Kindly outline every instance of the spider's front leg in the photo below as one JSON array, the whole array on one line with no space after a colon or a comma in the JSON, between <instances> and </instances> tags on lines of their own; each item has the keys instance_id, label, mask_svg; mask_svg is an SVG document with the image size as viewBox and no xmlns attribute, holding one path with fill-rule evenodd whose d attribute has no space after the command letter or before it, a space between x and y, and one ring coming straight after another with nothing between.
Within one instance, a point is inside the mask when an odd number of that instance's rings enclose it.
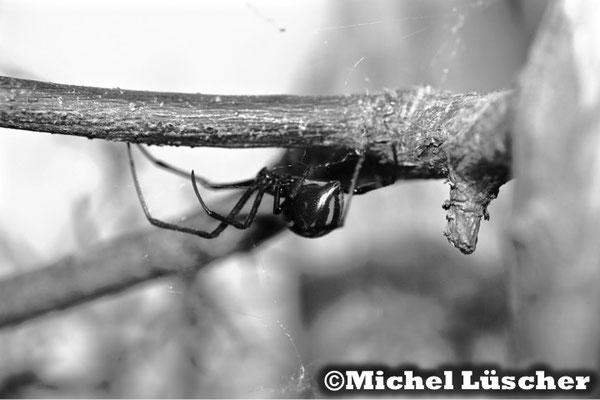
<instances>
[{"instance_id":1,"label":"spider's front leg","mask_svg":"<svg viewBox=\"0 0 600 400\"><path fill-rule=\"evenodd\" d=\"M130 163L130 167L137 195L144 213L147 219L151 224L160 228L186 233L209 239L218 237L227 227L229 225L223 222L217 226L213 231L205 231L179 225L178 225L163 221L152 216L144 198L139 182L136 169L131 150L131 146L127 142L127 149Z\"/></svg>"},{"instance_id":2,"label":"spider's front leg","mask_svg":"<svg viewBox=\"0 0 600 400\"><path fill-rule=\"evenodd\" d=\"M188 179L191 177L190 173L183 169L175 166L157 158L153 155L144 147L138 144L137 146L140 151L150 162L156 166L183 178ZM195 181L204 187L207 187L213 189L223 189L244 188L248 188L253 181L254 180L248 180L231 183L221 184L212 182L202 177L195 176Z\"/></svg>"}]
</instances>

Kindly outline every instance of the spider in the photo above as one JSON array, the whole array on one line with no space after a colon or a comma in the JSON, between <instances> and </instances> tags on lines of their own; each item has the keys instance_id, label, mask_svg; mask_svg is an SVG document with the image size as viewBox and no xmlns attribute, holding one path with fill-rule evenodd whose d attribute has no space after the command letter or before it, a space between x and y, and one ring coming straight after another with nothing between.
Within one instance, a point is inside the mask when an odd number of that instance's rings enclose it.
<instances>
[{"instance_id":1,"label":"spider","mask_svg":"<svg viewBox=\"0 0 600 400\"><path fill-rule=\"evenodd\" d=\"M282 214L288 228L298 235L310 238L320 237L338 228L343 226L353 195L366 193L377 188L393 184L396 180L398 165L396 146L392 145L394 163L391 173L389 169L380 170L379 164L367 177L367 183L358 186L357 181L364 162L369 161L364 152L347 154L339 161L335 163L325 162L322 166L338 165L342 168L356 157L354 170L348 187L342 187L341 181L324 178L317 180L307 178L312 169L307 167L302 175L283 174L264 168L252 179L233 183L217 184L195 175L194 170L189 173L155 158L143 147L138 145L140 152L153 164L175 174L191 180L197 198L207 214L221 223L213 231L205 231L168 223L154 218L150 213L143 196L139 183L129 143L127 143L131 170L137 194L145 215L151 224L162 228L196 235L205 238L216 238L230 225L240 229L247 229L254 220L265 192L273 196L273 213L277 215ZM245 189L241 197L227 216L220 214L209 209L200 194L197 184L213 189ZM251 210L244 221L234 219L255 192L256 194ZM310 157L320 158L319 152L309 151ZM348 199L344 204L344 192L350 193Z\"/></svg>"},{"instance_id":2,"label":"spider","mask_svg":"<svg viewBox=\"0 0 600 400\"><path fill-rule=\"evenodd\" d=\"M211 232L178 225L160 220L152 216L144 199L138 180L130 144L127 143L131 171L136 191L144 213L149 222L157 227L191 234L208 239L217 238L229 225L239 229L248 229L254 220L265 193L273 196L273 214L278 215L282 214L288 228L298 235L309 238L317 238L343 226L354 193L363 193L356 185L360 170L365 159L364 152L358 155L348 192L350 197L344 203L344 192L340 181L320 181L307 179L310 169L309 167L301 176L281 174L266 168L261 169L254 179L222 184L214 183L196 175L192 169L190 175L185 171L157 159L144 148L138 145L140 152L155 165L180 176L191 179L194 191L199 202L207 214L221 223ZM242 195L228 214L223 215L208 208L199 191L197 183L212 189L244 189ZM243 221L235 218L254 194L256 194L249 213Z\"/></svg>"}]
</instances>

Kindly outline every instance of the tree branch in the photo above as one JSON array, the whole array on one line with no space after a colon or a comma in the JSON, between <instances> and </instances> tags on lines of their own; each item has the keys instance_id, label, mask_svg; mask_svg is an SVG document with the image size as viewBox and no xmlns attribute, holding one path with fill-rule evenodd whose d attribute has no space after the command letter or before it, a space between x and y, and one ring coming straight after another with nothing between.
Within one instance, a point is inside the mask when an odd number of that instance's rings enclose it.
<instances>
[{"instance_id":1,"label":"tree branch","mask_svg":"<svg viewBox=\"0 0 600 400\"><path fill-rule=\"evenodd\" d=\"M3 279L0 283L0 328L16 324L52 311L65 309L105 295L117 293L138 284L162 277L178 273L191 273L215 260L222 258L233 253L250 250L282 229L283 225L279 218L260 216L250 228L242 231L231 228L226 230L221 236L219 241L210 241L202 240L195 236L154 228L150 230L115 239L83 255L69 256L49 266ZM185 222L190 225L214 223L206 214L200 213Z\"/></svg>"},{"instance_id":2,"label":"tree branch","mask_svg":"<svg viewBox=\"0 0 600 400\"><path fill-rule=\"evenodd\" d=\"M369 94L329 96L230 96L148 92L63 85L4 77L0 77L0 126L4 127L62 134L108 140L157 145L234 147L340 148L363 151L383 165L395 166L391 145L396 147L398 155L398 177L402 179L449 179L451 186L450 200L446 202L448 224L445 233L449 240L465 254L475 250L481 217L487 217L487 205L498 194L498 188L509 179L510 139L507 122L511 92L501 92L484 95L471 93L454 95L426 87Z\"/></svg>"}]
</instances>

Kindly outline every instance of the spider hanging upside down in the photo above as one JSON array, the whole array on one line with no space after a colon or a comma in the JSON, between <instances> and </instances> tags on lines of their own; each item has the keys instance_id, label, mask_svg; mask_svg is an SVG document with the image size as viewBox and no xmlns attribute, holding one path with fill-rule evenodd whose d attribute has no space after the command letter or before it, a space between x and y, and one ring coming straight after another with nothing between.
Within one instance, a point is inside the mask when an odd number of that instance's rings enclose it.
<instances>
[{"instance_id":1,"label":"spider hanging upside down","mask_svg":"<svg viewBox=\"0 0 600 400\"><path fill-rule=\"evenodd\" d=\"M373 183L358 187L356 185L360 170L365 160L364 153L359 154L347 192L349 193L348 200L344 203L344 190L339 180L321 181L308 179L309 168L301 175L281 174L266 168L261 169L254 179L230 183L216 184L194 174L194 170L190 173L157 159L141 146L137 145L142 154L154 164L175 174L191 180L196 197L207 214L221 223L211 231L206 231L169 223L155 218L151 215L140 188L130 144L128 142L127 147L134 184L144 213L150 223L161 228L192 234L204 238L216 238L230 225L238 229L248 229L256 216L263 197L265 193L273 196L273 213L277 215L282 214L288 228L298 235L309 238L316 238L327 234L343 225L348 212L353 194L364 193L375 188ZM197 183L210 189L244 189L243 193L227 216L209 209L200 194ZM255 192L256 194L248 214L242 222L236 217ZM395 172L393 177L385 182L383 187L396 181ZM392 146L394 158L397 166L396 148Z\"/></svg>"}]
</instances>

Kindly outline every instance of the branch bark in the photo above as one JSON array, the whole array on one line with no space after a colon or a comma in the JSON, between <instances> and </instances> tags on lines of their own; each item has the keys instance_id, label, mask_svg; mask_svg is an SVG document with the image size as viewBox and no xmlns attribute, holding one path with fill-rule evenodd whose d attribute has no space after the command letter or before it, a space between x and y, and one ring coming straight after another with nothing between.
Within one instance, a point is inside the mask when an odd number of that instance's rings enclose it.
<instances>
[{"instance_id":1,"label":"branch bark","mask_svg":"<svg viewBox=\"0 0 600 400\"><path fill-rule=\"evenodd\" d=\"M192 273L212 262L234 253L247 251L255 247L283 229L283 223L277 218L260 216L250 228L242 231L231 228L224 231L219 240L206 241L190 235L155 228L116 239L100 246L86 254L69 256L41 269L29 271L0 281L0 328L14 325L50 312L72 307L105 295L117 293L138 284L177 273L181 274ZM215 223L204 212L186 220L190 226L204 226Z\"/></svg>"},{"instance_id":2,"label":"branch bark","mask_svg":"<svg viewBox=\"0 0 600 400\"><path fill-rule=\"evenodd\" d=\"M395 145L398 155L398 177L402 179L448 179L451 185L450 200L446 202L448 224L444 233L452 244L466 254L474 252L481 218L487 218L487 205L498 194L498 188L509 179L510 139L507 121L511 91L483 95L471 93L454 95L426 87L370 94L330 96L230 96L148 92L63 85L4 77L0 77L0 123L2 127L153 145L241 147L331 148L363 151L383 165L396 168L390 145Z\"/></svg>"}]
</instances>

